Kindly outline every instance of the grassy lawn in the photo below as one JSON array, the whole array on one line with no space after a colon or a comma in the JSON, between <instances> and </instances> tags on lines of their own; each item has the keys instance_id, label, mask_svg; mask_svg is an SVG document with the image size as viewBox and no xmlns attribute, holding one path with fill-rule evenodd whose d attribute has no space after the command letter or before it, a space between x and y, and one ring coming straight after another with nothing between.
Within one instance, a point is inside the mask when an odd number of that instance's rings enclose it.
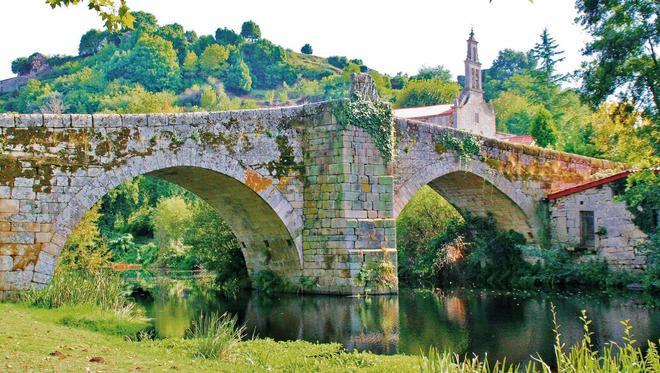
<instances>
[{"instance_id":1,"label":"grassy lawn","mask_svg":"<svg viewBox=\"0 0 660 373\"><path fill-rule=\"evenodd\" d=\"M275 342L271 340L255 340L240 342L234 355L225 360L206 360L193 357L192 340L159 340L131 341L122 335L133 335L148 325L144 320L127 320L105 312L83 307L48 309L38 309L16 304L0 303L0 371L86 371L170 371L174 370L195 372L212 371L352 371L361 370L382 372L419 371L419 361L417 357L407 356L381 356L364 353L349 354L341 352L341 346L337 344L314 344L306 342ZM90 362L94 358L102 362Z\"/></svg>"}]
</instances>

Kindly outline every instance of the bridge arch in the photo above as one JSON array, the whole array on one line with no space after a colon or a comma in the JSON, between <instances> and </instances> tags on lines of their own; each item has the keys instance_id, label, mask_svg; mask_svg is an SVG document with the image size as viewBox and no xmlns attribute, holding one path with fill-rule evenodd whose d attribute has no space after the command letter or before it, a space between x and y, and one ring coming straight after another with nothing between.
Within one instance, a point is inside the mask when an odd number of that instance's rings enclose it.
<instances>
[{"instance_id":1,"label":"bridge arch","mask_svg":"<svg viewBox=\"0 0 660 373\"><path fill-rule=\"evenodd\" d=\"M303 221L300 212L296 211L280 190L267 179L251 168L245 166L231 157L220 153L189 152L176 154L160 151L149 156L131 158L121 166L99 173L70 198L66 206L55 218L53 224L53 237L48 250L41 251L34 270L41 273L53 273L59 254L67 239L84 214L107 193L124 182L141 175L157 177L176 184L192 192L210 204L228 224L239 241L250 275L268 267L284 277L293 278L299 276L302 269L302 237Z\"/></svg>"},{"instance_id":2,"label":"bridge arch","mask_svg":"<svg viewBox=\"0 0 660 373\"><path fill-rule=\"evenodd\" d=\"M446 155L441 161L428 164L418 169L405 180L397 180L394 189L394 216L397 217L421 187L428 185L435 191L446 199L461 213L467 212L483 216L488 213L492 213L499 228L505 230L511 229L522 234L529 241L537 241L538 232L536 220L536 204L534 198L520 191L520 186L495 171L487 165L478 160L461 161L452 156Z\"/></svg>"}]
</instances>

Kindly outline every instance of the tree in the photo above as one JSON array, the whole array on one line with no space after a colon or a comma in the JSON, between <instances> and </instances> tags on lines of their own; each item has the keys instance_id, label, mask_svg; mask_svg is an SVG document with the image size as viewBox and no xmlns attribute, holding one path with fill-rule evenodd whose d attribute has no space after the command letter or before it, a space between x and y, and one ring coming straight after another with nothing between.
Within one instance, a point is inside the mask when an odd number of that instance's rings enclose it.
<instances>
[{"instance_id":1,"label":"tree","mask_svg":"<svg viewBox=\"0 0 660 373\"><path fill-rule=\"evenodd\" d=\"M173 46L177 53L178 58L180 63L182 63L190 47L190 43L187 36L185 31L180 24L175 23L160 27L155 34L162 38L171 42Z\"/></svg>"},{"instance_id":2,"label":"tree","mask_svg":"<svg viewBox=\"0 0 660 373\"><path fill-rule=\"evenodd\" d=\"M143 31L149 33L154 33L158 28L158 21L156 17L152 14L147 12L138 11L133 13L132 13L134 17L133 28L138 31Z\"/></svg>"},{"instance_id":3,"label":"tree","mask_svg":"<svg viewBox=\"0 0 660 373\"><path fill-rule=\"evenodd\" d=\"M536 142L537 145L541 147L545 147L554 145L556 141L556 136L554 132L554 122L551 114L548 110L541 108L534 117L531 124L530 133Z\"/></svg>"},{"instance_id":4,"label":"tree","mask_svg":"<svg viewBox=\"0 0 660 373\"><path fill-rule=\"evenodd\" d=\"M202 54L199 59L199 65L201 72L209 76L216 76L223 67L229 56L229 51L224 47L220 45L216 44L212 44L207 47Z\"/></svg>"},{"instance_id":5,"label":"tree","mask_svg":"<svg viewBox=\"0 0 660 373\"><path fill-rule=\"evenodd\" d=\"M417 74L411 77L410 80L427 80L434 79L442 81L446 81L448 82L452 80L450 71L445 67L440 65L433 67L422 67Z\"/></svg>"},{"instance_id":6,"label":"tree","mask_svg":"<svg viewBox=\"0 0 660 373\"><path fill-rule=\"evenodd\" d=\"M539 109L539 105L532 103L529 98L511 91L505 91L492 101L495 110L498 130L502 132L520 135L526 135L530 133L530 124Z\"/></svg>"},{"instance_id":7,"label":"tree","mask_svg":"<svg viewBox=\"0 0 660 373\"><path fill-rule=\"evenodd\" d=\"M127 54L119 54L111 61L108 75L111 79L120 77L133 82L139 83L151 91L160 91L166 89L172 89L179 85L180 77L180 69L177 56L171 42L165 40L159 36L144 34L139 37L134 47Z\"/></svg>"},{"instance_id":8,"label":"tree","mask_svg":"<svg viewBox=\"0 0 660 373\"><path fill-rule=\"evenodd\" d=\"M245 93L249 92L252 88L252 80L250 72L248 66L242 59L238 59L237 61L231 64L227 72L227 75L224 81L227 88L232 91L241 93Z\"/></svg>"},{"instance_id":9,"label":"tree","mask_svg":"<svg viewBox=\"0 0 660 373\"><path fill-rule=\"evenodd\" d=\"M254 21L250 20L248 21L247 21L242 24L241 31L240 35L243 37L247 39L253 40L257 40L261 38L261 32L260 28Z\"/></svg>"},{"instance_id":10,"label":"tree","mask_svg":"<svg viewBox=\"0 0 660 373\"><path fill-rule=\"evenodd\" d=\"M503 84L515 75L528 74L536 69L536 60L531 52L523 52L510 49L500 50L497 57L493 62L492 66L486 71L484 84L485 92L485 96L487 100L495 99L504 89Z\"/></svg>"},{"instance_id":11,"label":"tree","mask_svg":"<svg viewBox=\"0 0 660 373\"><path fill-rule=\"evenodd\" d=\"M215 38L213 36L209 35L204 35L200 37L191 45L191 49L199 56L211 45L216 44Z\"/></svg>"},{"instance_id":12,"label":"tree","mask_svg":"<svg viewBox=\"0 0 660 373\"><path fill-rule=\"evenodd\" d=\"M11 62L11 69L14 74L20 75L24 75L30 72L31 68L31 64L28 59L27 57L20 57Z\"/></svg>"},{"instance_id":13,"label":"tree","mask_svg":"<svg viewBox=\"0 0 660 373\"><path fill-rule=\"evenodd\" d=\"M255 88L264 89L273 89L285 82L290 85L294 84L297 78L297 74L287 59L287 54L283 48L272 43L265 39L261 39L253 43L248 43L241 45L240 49L243 59L247 65L252 76L252 83Z\"/></svg>"},{"instance_id":14,"label":"tree","mask_svg":"<svg viewBox=\"0 0 660 373\"><path fill-rule=\"evenodd\" d=\"M303 46L301 49L301 53L308 55L312 55L313 54L313 50L312 46L308 43L304 45Z\"/></svg>"},{"instance_id":15,"label":"tree","mask_svg":"<svg viewBox=\"0 0 660 373\"><path fill-rule=\"evenodd\" d=\"M555 68L556 64L564 60L564 58L560 57L564 52L559 50L559 47L555 40L550 36L547 28L545 28L540 36L542 40L535 45L531 51L533 55L538 61L540 65L539 70L541 78L546 82L556 82L563 79L563 76L555 76Z\"/></svg>"},{"instance_id":16,"label":"tree","mask_svg":"<svg viewBox=\"0 0 660 373\"><path fill-rule=\"evenodd\" d=\"M343 69L348 66L349 62L347 58L343 56L331 56L327 58L327 62L331 65L340 69Z\"/></svg>"},{"instance_id":17,"label":"tree","mask_svg":"<svg viewBox=\"0 0 660 373\"><path fill-rule=\"evenodd\" d=\"M134 18L126 4L126 0L87 0L88 8L98 13L108 30L114 31L121 27L132 29ZM76 5L82 2L84 0L46 0L46 3L52 7Z\"/></svg>"},{"instance_id":18,"label":"tree","mask_svg":"<svg viewBox=\"0 0 660 373\"><path fill-rule=\"evenodd\" d=\"M216 106L218 101L218 97L216 93L211 86L204 86L201 91L200 104L203 109L209 110L213 110Z\"/></svg>"},{"instance_id":19,"label":"tree","mask_svg":"<svg viewBox=\"0 0 660 373\"><path fill-rule=\"evenodd\" d=\"M242 39L242 37L232 30L227 28L217 28L215 35L215 39L219 44L224 45L238 45Z\"/></svg>"},{"instance_id":20,"label":"tree","mask_svg":"<svg viewBox=\"0 0 660 373\"><path fill-rule=\"evenodd\" d=\"M192 211L190 206L184 198L180 196L173 196L161 200L156 207L153 218L154 228L154 238L161 251L162 255L159 259L162 264L167 264L172 257L184 257L188 249L185 245L183 240L186 229L190 226L192 215Z\"/></svg>"},{"instance_id":21,"label":"tree","mask_svg":"<svg viewBox=\"0 0 660 373\"><path fill-rule=\"evenodd\" d=\"M196 53L191 51L185 56L183 63L183 67L182 65L184 75L188 78L192 78L197 74L198 68L198 57Z\"/></svg>"},{"instance_id":22,"label":"tree","mask_svg":"<svg viewBox=\"0 0 660 373\"><path fill-rule=\"evenodd\" d=\"M397 98L395 106L400 107L408 107L434 105L454 102L458 96L460 89L457 83L434 79L428 80L412 80L402 89Z\"/></svg>"},{"instance_id":23,"label":"tree","mask_svg":"<svg viewBox=\"0 0 660 373\"><path fill-rule=\"evenodd\" d=\"M596 107L615 94L625 101L642 110L647 117L654 117L657 124L660 89L659 83L660 71L655 50L660 40L660 29L658 25L658 4L656 0L577 0L576 5L578 12L577 22L592 35L593 40L589 42L583 52L591 61L583 64L581 73L582 83L581 93L588 103Z\"/></svg>"},{"instance_id":24,"label":"tree","mask_svg":"<svg viewBox=\"0 0 660 373\"><path fill-rule=\"evenodd\" d=\"M64 268L67 270L75 270L94 271L103 269L109 265L112 254L106 247L97 224L100 217L99 206L98 204L84 214L82 218L78 223L69 236L62 250L59 260L59 268Z\"/></svg>"},{"instance_id":25,"label":"tree","mask_svg":"<svg viewBox=\"0 0 660 373\"><path fill-rule=\"evenodd\" d=\"M190 225L184 235L184 244L190 247L191 254L199 265L216 273L216 281L223 285L221 289L235 294L239 284L248 278L244 259L239 242L228 225L224 222L213 208L205 202L199 200L191 206L193 212Z\"/></svg>"},{"instance_id":26,"label":"tree","mask_svg":"<svg viewBox=\"0 0 660 373\"><path fill-rule=\"evenodd\" d=\"M107 38L107 33L95 29L91 29L82 36L79 45L79 56L87 56L92 55L99 51L102 47Z\"/></svg>"}]
</instances>

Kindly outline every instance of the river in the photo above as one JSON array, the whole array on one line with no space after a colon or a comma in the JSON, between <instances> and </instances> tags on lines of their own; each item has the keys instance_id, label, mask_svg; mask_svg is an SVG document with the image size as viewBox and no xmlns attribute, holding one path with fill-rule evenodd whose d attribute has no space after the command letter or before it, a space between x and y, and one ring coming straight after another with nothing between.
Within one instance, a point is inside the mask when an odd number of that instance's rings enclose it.
<instances>
[{"instance_id":1,"label":"river","mask_svg":"<svg viewBox=\"0 0 660 373\"><path fill-rule=\"evenodd\" d=\"M212 312L235 314L246 329L248 337L269 338L280 341L289 340L303 340L315 342L340 342L348 350L369 351L380 354L418 354L432 346L442 350L465 354L487 355L489 359L505 359L509 362L523 362L538 354L546 361L553 361L553 349L554 337L551 304L555 304L563 340L568 346L582 337L582 324L578 317L583 309L591 320L592 343L599 348L609 341L622 342L623 328L619 321L630 319L636 339L645 345L649 339L657 342L660 337L660 309L644 305L636 294L614 296L597 293L514 293L460 289L446 291L402 290L399 295L361 297L312 296L284 295L267 298L255 292L244 292L236 300L227 300L200 286L175 285L151 298L141 300L153 322L157 335L161 337L182 337L194 317Z\"/></svg>"}]
</instances>

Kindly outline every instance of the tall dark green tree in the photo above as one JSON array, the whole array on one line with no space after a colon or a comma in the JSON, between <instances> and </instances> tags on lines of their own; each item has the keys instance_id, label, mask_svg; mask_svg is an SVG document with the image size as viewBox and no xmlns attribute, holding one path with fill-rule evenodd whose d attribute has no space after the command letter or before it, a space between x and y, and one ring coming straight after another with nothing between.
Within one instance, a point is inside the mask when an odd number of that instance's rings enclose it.
<instances>
[{"instance_id":1,"label":"tall dark green tree","mask_svg":"<svg viewBox=\"0 0 660 373\"><path fill-rule=\"evenodd\" d=\"M492 66L486 71L484 84L485 92L485 96L487 100L491 100L497 98L504 89L505 82L515 75L522 75L527 74L535 70L536 66L536 60L531 51L526 53L521 51L517 51L510 49L500 50L497 57L493 62Z\"/></svg>"},{"instance_id":2,"label":"tall dark green tree","mask_svg":"<svg viewBox=\"0 0 660 373\"><path fill-rule=\"evenodd\" d=\"M253 40L256 40L261 38L261 31L259 25L254 22L255 21L250 20L243 23L242 26L240 35L245 38Z\"/></svg>"},{"instance_id":3,"label":"tall dark green tree","mask_svg":"<svg viewBox=\"0 0 660 373\"><path fill-rule=\"evenodd\" d=\"M555 127L552 115L548 110L541 108L533 118L530 131L533 138L538 146L545 147L554 145L556 142Z\"/></svg>"},{"instance_id":4,"label":"tall dark green tree","mask_svg":"<svg viewBox=\"0 0 660 373\"><path fill-rule=\"evenodd\" d=\"M563 79L564 77L560 75L556 75L556 64L564 60L564 57L560 57L564 54L564 51L559 50L559 46L555 40L550 35L547 28L545 28L540 36L541 40L533 47L532 52L533 56L538 60L539 66L538 71L541 78L546 82L556 82Z\"/></svg>"},{"instance_id":5,"label":"tall dark green tree","mask_svg":"<svg viewBox=\"0 0 660 373\"><path fill-rule=\"evenodd\" d=\"M612 95L617 95L622 99L630 103L637 109L642 109L647 117L653 117L656 124L658 123L658 106L660 99L660 88L659 84L660 70L657 59L657 51L660 38L659 7L657 0L576 0L578 12L577 22L585 28L593 37L584 50L584 55L589 57L590 61L582 65L582 96L595 108Z\"/></svg>"},{"instance_id":6,"label":"tall dark green tree","mask_svg":"<svg viewBox=\"0 0 660 373\"><path fill-rule=\"evenodd\" d=\"M309 55L313 54L313 50L312 46L308 43L304 45L303 46L301 49L301 53Z\"/></svg>"}]
</instances>

